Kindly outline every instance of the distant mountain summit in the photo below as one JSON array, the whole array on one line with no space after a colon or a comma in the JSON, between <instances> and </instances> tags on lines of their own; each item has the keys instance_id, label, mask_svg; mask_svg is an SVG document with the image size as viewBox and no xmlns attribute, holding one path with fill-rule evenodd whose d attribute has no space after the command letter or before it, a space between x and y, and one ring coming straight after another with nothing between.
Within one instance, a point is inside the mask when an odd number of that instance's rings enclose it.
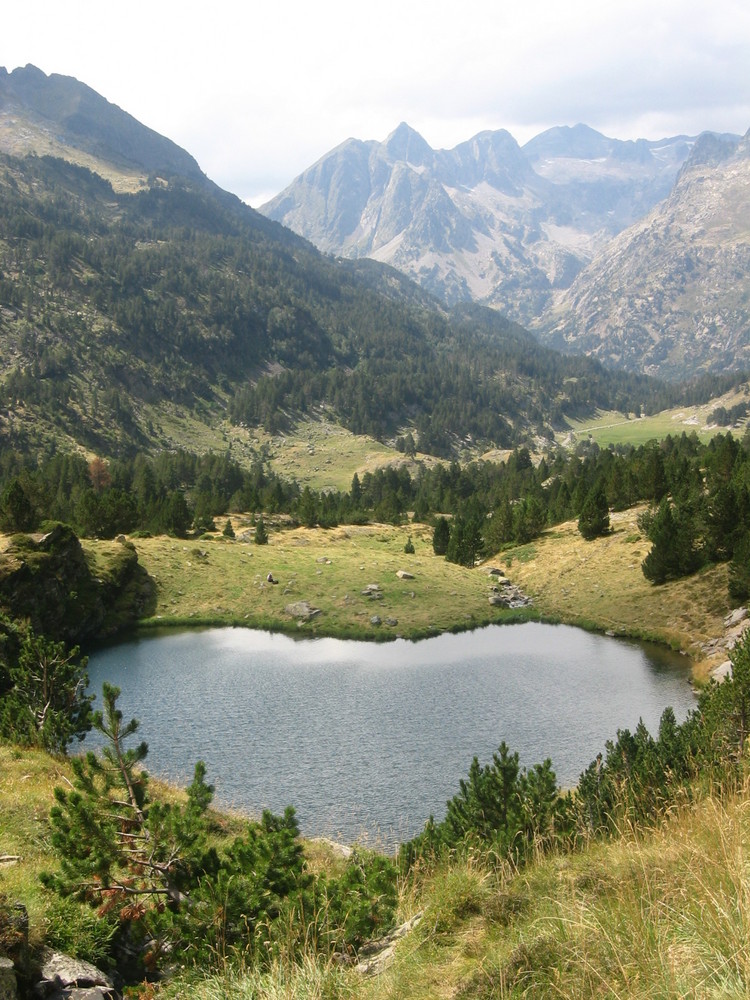
<instances>
[{"instance_id":1,"label":"distant mountain summit","mask_svg":"<svg viewBox=\"0 0 750 1000\"><path fill-rule=\"evenodd\" d=\"M78 150L81 164L88 165L111 177L119 171L124 178L140 175L178 175L193 179L204 177L195 159L175 143L153 131L76 79L58 74L47 75L32 65L9 72L0 66L0 149L15 155L30 153L70 156L71 150ZM110 169L101 169L105 163Z\"/></svg>"},{"instance_id":2,"label":"distant mountain summit","mask_svg":"<svg viewBox=\"0 0 750 1000\"><path fill-rule=\"evenodd\" d=\"M260 211L304 236L326 252L349 257L369 256L397 267L451 304L470 299L496 307L522 323L533 323L552 304L556 290L568 288L576 276L613 237L645 215L668 194L695 141L683 135L658 142L613 140L584 125L549 129L522 147L504 130L483 132L450 150L435 150L404 122L382 142L349 139L309 168Z\"/></svg>"},{"instance_id":3,"label":"distant mountain summit","mask_svg":"<svg viewBox=\"0 0 750 1000\"><path fill-rule=\"evenodd\" d=\"M675 378L706 371L750 370L750 131L744 138L703 134L694 145L668 196L641 220L617 236L590 265L584 269L546 317L539 332L546 343L577 353L593 354L605 364Z\"/></svg>"}]
</instances>

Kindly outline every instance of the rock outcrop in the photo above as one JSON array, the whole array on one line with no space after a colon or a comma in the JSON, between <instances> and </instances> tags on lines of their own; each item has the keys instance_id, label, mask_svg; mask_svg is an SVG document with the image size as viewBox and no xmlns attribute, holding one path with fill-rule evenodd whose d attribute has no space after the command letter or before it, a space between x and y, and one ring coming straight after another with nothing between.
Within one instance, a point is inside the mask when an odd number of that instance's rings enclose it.
<instances>
[{"instance_id":1,"label":"rock outcrop","mask_svg":"<svg viewBox=\"0 0 750 1000\"><path fill-rule=\"evenodd\" d=\"M518 608L527 606L532 603L531 599L521 591L519 587L504 577L498 577L499 571L490 570L489 576L498 581L490 589L488 599L491 606L510 608Z\"/></svg>"},{"instance_id":2,"label":"rock outcrop","mask_svg":"<svg viewBox=\"0 0 750 1000\"><path fill-rule=\"evenodd\" d=\"M397 942L411 932L422 921L422 914L418 913L382 938L367 943L359 951L359 961L355 968L358 973L369 976L378 974L385 970L393 959Z\"/></svg>"},{"instance_id":3,"label":"rock outcrop","mask_svg":"<svg viewBox=\"0 0 750 1000\"><path fill-rule=\"evenodd\" d=\"M0 557L0 608L9 618L28 621L33 629L55 639L75 643L91 638L109 635L132 624L143 614L153 597L153 583L139 563L135 547L128 543L122 544L104 572L94 573L78 538L69 526L58 524L45 535L16 535Z\"/></svg>"},{"instance_id":4,"label":"rock outcrop","mask_svg":"<svg viewBox=\"0 0 750 1000\"><path fill-rule=\"evenodd\" d=\"M35 984L34 991L36 995L49 1000L112 1000L117 996L112 979L101 970L92 964L46 948L43 954L40 977Z\"/></svg>"}]
</instances>

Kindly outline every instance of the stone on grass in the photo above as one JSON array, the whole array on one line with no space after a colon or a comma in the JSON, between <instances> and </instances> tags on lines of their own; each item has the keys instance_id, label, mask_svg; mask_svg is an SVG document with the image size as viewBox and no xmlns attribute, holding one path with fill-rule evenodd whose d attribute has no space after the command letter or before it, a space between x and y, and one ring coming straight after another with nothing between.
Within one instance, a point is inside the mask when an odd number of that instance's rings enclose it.
<instances>
[{"instance_id":1,"label":"stone on grass","mask_svg":"<svg viewBox=\"0 0 750 1000\"><path fill-rule=\"evenodd\" d=\"M303 600L286 605L285 612L291 616L300 620L309 620L321 614L321 609L312 607L306 600Z\"/></svg>"}]
</instances>

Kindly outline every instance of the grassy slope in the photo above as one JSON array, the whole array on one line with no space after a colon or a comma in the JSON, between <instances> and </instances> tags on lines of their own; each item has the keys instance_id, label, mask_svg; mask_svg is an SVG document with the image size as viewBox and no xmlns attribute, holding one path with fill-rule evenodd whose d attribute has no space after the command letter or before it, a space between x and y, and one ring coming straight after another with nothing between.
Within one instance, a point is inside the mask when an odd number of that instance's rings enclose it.
<instances>
[{"instance_id":1,"label":"grassy slope","mask_svg":"<svg viewBox=\"0 0 750 1000\"><path fill-rule=\"evenodd\" d=\"M504 997L625 998L633 1000L674 997L745 997L750 986L750 937L747 926L748 891L745 862L750 836L750 802L746 793L724 804L709 798L690 810L676 811L661 829L645 833L625 828L620 838L612 843L594 844L579 853L543 858L519 873L492 870L480 862L458 862L428 878L415 903L424 909L424 918L416 933L399 950L396 963L388 973L354 992L358 1000L462 998L476 1000Z\"/></svg>"},{"instance_id":2,"label":"grassy slope","mask_svg":"<svg viewBox=\"0 0 750 1000\"><path fill-rule=\"evenodd\" d=\"M271 529L268 546L255 546L249 518L232 517L237 539L229 542L222 538L192 542L161 537L135 541L140 561L157 582L157 606L151 624L202 622L223 623L318 634L382 638L398 634L413 638L440 631L518 618L518 614L489 606L490 580L482 570L469 571L433 555L430 528L418 524L398 528L388 525L344 526L333 529ZM302 626L285 609L289 604L305 600L322 613ZM383 597L377 601L361 593L370 584L379 584ZM371 617L396 618L398 626L371 625ZM410 535L416 552L409 556L402 551ZM400 569L414 574L414 580L401 580L395 575ZM278 585L266 583L270 571Z\"/></svg>"},{"instance_id":3,"label":"grassy slope","mask_svg":"<svg viewBox=\"0 0 750 1000\"><path fill-rule=\"evenodd\" d=\"M536 608L542 613L568 623L658 641L684 651L693 658L699 679L705 674L701 644L724 633L723 619L730 609L726 565L710 567L690 577L657 587L648 582L641 571L641 564L651 545L639 532L637 518L640 508L611 515L612 535L590 542L583 541L574 521L560 525L529 545L508 550L498 557L499 564L506 567L508 575L533 597Z\"/></svg>"},{"instance_id":4,"label":"grassy slope","mask_svg":"<svg viewBox=\"0 0 750 1000\"><path fill-rule=\"evenodd\" d=\"M164 987L165 996L212 1000L219 998L334 1000L488 1000L501 997L652 998L745 997L750 986L750 935L746 918L750 904L746 866L750 835L750 790L724 803L712 798L674 811L659 829L639 832L623 824L622 836L610 843L595 843L575 853L540 858L519 872L471 856L426 872L401 887L400 917L424 913L420 926L399 944L393 965L380 976L365 980L325 959L308 956L299 968L282 962L263 975L252 970L187 983L182 977ZM54 785L68 782L69 767L43 754L0 746L1 855L21 855L21 862L0 863L0 891L29 906L32 944L43 943L48 898L37 882L38 872L54 863L49 851L47 817ZM239 821L231 816L221 827L236 830ZM314 854L312 864L329 863Z\"/></svg>"},{"instance_id":5,"label":"grassy slope","mask_svg":"<svg viewBox=\"0 0 750 1000\"><path fill-rule=\"evenodd\" d=\"M703 662L702 643L724 635L723 619L730 609L725 566L710 567L692 577L654 588L643 576L640 566L650 547L635 523L639 508L612 515L613 533L605 538L585 543L573 521L559 526L528 545L507 549L473 570L450 564L432 552L430 527L414 524L398 527L388 525L342 526L331 530L288 528L272 523L269 546L255 546L250 518L233 516L235 542L216 535L196 542L163 537L135 540L140 561L157 583L157 606L148 624L222 623L330 635L382 638L399 634L413 639L436 631L465 628L532 615L604 631L662 642L691 656L699 680L715 662ZM491 564L503 568L509 578L533 598L533 609L509 612L488 605L491 582L486 571ZM284 608L304 599L322 613L301 626ZM379 584L384 599L375 601L361 593L371 583ZM88 543L103 557L116 550L116 543ZM398 619L398 626L371 625L373 615ZM406 555L403 549L408 536L413 538L416 554ZM400 568L412 573L415 580L399 580L395 575ZM269 571L279 583L274 586L265 582Z\"/></svg>"}]
</instances>

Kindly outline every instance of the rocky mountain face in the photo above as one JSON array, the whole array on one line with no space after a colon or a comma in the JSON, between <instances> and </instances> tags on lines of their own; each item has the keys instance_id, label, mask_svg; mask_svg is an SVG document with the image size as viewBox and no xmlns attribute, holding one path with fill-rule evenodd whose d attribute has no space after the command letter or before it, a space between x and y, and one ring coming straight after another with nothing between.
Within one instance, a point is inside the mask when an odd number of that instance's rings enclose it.
<instances>
[{"instance_id":1,"label":"rocky mountain face","mask_svg":"<svg viewBox=\"0 0 750 1000\"><path fill-rule=\"evenodd\" d=\"M416 131L402 123L384 142L347 140L303 173L260 211L313 241L321 250L348 257L369 256L397 267L450 304L469 299L498 308L517 321L532 325L552 304L557 290L567 289L578 274L614 236L643 217L668 194L695 140L681 136L657 142L612 140L583 125L548 130L522 147L506 131L484 132L450 150L433 150Z\"/></svg>"},{"instance_id":2,"label":"rocky mountain face","mask_svg":"<svg viewBox=\"0 0 750 1000\"><path fill-rule=\"evenodd\" d=\"M702 372L750 369L750 132L742 139L703 134L680 171L672 192L640 221L615 237L579 275L544 320L539 332L546 342L568 350L594 355L608 365L674 378Z\"/></svg>"},{"instance_id":3,"label":"rocky mountain face","mask_svg":"<svg viewBox=\"0 0 750 1000\"><path fill-rule=\"evenodd\" d=\"M406 427L416 432L422 450L451 457L466 448L510 447L595 407L641 410L665 405L665 389L652 380L610 373L592 359L565 357L540 345L531 334L494 310L463 302L450 309L395 269L369 259L335 260L211 183L188 155L75 81L30 69L2 75L2 110L9 130L0 134L0 446L24 455L80 448L104 457L171 448L184 432L222 442L225 421L242 430L259 425L274 434L301 417L325 415L353 432L394 441ZM509 193L536 180L508 135L482 137L490 152L482 159L468 149L448 164L457 184L470 175ZM418 164L431 156L427 147L407 129L392 136L393 155ZM418 174L408 166L402 181L419 198ZM458 212L452 239L472 241ZM429 217L421 223L434 242L443 230ZM38 144L46 136L55 138L54 154ZM13 152L14 142L35 155Z\"/></svg>"},{"instance_id":4,"label":"rocky mountain face","mask_svg":"<svg viewBox=\"0 0 750 1000\"><path fill-rule=\"evenodd\" d=\"M76 79L58 74L47 75L32 65L9 72L0 66L0 149L14 155L30 153L55 155L70 159L72 151L78 152L78 161L112 180L114 168L133 182L154 174L166 177L177 175L197 180L204 177L195 159L175 143L153 131Z\"/></svg>"}]
</instances>

